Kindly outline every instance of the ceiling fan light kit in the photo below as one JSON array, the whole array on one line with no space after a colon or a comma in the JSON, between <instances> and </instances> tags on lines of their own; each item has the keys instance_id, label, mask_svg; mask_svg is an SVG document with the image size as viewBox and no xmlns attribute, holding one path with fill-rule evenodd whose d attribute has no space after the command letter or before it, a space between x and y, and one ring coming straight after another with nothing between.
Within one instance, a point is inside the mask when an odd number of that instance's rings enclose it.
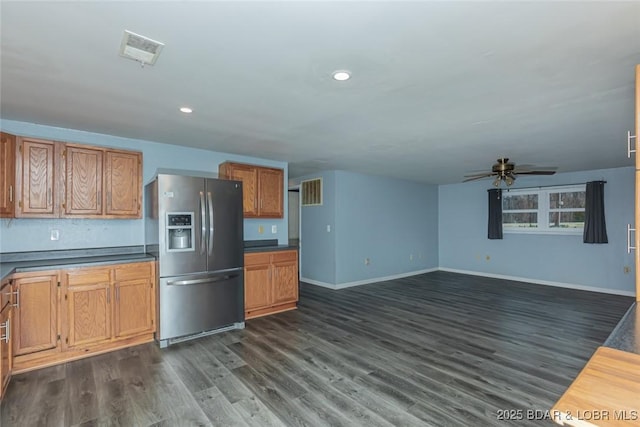
<instances>
[{"instance_id":1,"label":"ceiling fan light kit","mask_svg":"<svg viewBox=\"0 0 640 427\"><path fill-rule=\"evenodd\" d=\"M464 182L495 176L492 186L499 187L504 180L507 187L511 186L515 181L518 174L537 175L551 175L555 174L555 170L530 170L516 169L515 164L511 162L510 163L508 158L499 158L495 164L493 165L490 173L483 173L471 175L465 175L465 178Z\"/></svg>"}]
</instances>

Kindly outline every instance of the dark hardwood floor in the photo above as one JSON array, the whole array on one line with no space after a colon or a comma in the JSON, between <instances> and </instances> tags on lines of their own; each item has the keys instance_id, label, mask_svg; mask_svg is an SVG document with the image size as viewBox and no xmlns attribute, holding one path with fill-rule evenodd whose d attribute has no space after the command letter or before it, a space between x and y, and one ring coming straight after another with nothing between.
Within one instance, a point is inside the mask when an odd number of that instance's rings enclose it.
<instances>
[{"instance_id":1,"label":"dark hardwood floor","mask_svg":"<svg viewBox=\"0 0 640 427\"><path fill-rule=\"evenodd\" d=\"M246 329L207 337L162 349L153 343L15 376L1 408L1 426L36 426L105 425L140 426L157 425L276 426L305 425L350 426L431 425L435 426L540 425L541 421L527 420L528 411L546 411L553 405L632 303L630 298L441 272L337 291L301 284L299 310L247 321ZM507 413L523 420L500 421L497 416L504 410L523 411Z\"/></svg>"}]
</instances>

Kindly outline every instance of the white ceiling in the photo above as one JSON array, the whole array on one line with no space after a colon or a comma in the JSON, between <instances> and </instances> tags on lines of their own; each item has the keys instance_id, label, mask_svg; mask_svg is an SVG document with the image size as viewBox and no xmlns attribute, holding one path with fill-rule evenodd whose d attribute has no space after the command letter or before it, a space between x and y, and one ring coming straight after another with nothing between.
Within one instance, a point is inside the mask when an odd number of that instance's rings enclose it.
<instances>
[{"instance_id":1,"label":"white ceiling","mask_svg":"<svg viewBox=\"0 0 640 427\"><path fill-rule=\"evenodd\" d=\"M640 2L266 2L142 2L55 2L1 1L0 6L1 26L1 118L17 120L287 161L291 178L320 170L339 169L438 183L460 182L466 172L489 168L498 156L506 156L518 163L557 167L560 172L632 165L626 157L626 131L634 128L634 65L640 62ZM155 66L145 67L117 55L125 28L166 44ZM337 69L351 69L354 78L344 83L331 80L331 72ZM185 104L195 109L188 117L177 110Z\"/></svg>"}]
</instances>

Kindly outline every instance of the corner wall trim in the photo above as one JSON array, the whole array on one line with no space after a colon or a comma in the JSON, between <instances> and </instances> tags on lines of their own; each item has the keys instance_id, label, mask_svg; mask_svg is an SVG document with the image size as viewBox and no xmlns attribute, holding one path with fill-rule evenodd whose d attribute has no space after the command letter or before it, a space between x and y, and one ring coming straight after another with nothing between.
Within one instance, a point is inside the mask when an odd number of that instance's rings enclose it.
<instances>
[{"instance_id":1,"label":"corner wall trim","mask_svg":"<svg viewBox=\"0 0 640 427\"><path fill-rule=\"evenodd\" d=\"M514 281L551 286L587 291L634 297L636 292L613 289L593 287L585 285L567 283L543 280L529 278L481 272L475 271L441 267L437 269L440 271L455 273L478 276Z\"/></svg>"},{"instance_id":2,"label":"corner wall trim","mask_svg":"<svg viewBox=\"0 0 640 427\"><path fill-rule=\"evenodd\" d=\"M408 277L428 273L437 271L438 267L408 272L387 276L367 279L356 281L337 284L332 284L302 277L301 276L300 281L314 285L336 290L362 285Z\"/></svg>"}]
</instances>

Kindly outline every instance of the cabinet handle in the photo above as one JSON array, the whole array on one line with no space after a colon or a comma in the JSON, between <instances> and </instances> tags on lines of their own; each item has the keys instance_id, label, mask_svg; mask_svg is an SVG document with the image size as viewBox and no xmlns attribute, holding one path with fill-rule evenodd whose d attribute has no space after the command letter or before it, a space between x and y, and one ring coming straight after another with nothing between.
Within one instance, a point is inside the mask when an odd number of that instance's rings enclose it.
<instances>
[{"instance_id":1,"label":"cabinet handle","mask_svg":"<svg viewBox=\"0 0 640 427\"><path fill-rule=\"evenodd\" d=\"M12 203L13 203L13 185L10 185L9 188L9 202Z\"/></svg>"},{"instance_id":2,"label":"cabinet handle","mask_svg":"<svg viewBox=\"0 0 640 427\"><path fill-rule=\"evenodd\" d=\"M110 289L107 288L106 298L107 300L107 304L111 303L110 302Z\"/></svg>"},{"instance_id":3,"label":"cabinet handle","mask_svg":"<svg viewBox=\"0 0 640 427\"><path fill-rule=\"evenodd\" d=\"M636 138L638 137L634 135L633 137L630 132L629 130L627 133L627 155L629 159L631 157L631 153L636 153L637 151L637 149L632 149L631 146L631 140Z\"/></svg>"},{"instance_id":4,"label":"cabinet handle","mask_svg":"<svg viewBox=\"0 0 640 427\"><path fill-rule=\"evenodd\" d=\"M52 203L52 191L50 187L47 191L47 196L48 204L51 205Z\"/></svg>"},{"instance_id":5,"label":"cabinet handle","mask_svg":"<svg viewBox=\"0 0 640 427\"><path fill-rule=\"evenodd\" d=\"M11 294L14 294L16 297L16 302L12 306L16 308L19 308L19 295L20 297L19 289L14 292L9 293Z\"/></svg>"},{"instance_id":6,"label":"cabinet handle","mask_svg":"<svg viewBox=\"0 0 640 427\"><path fill-rule=\"evenodd\" d=\"M271 280L272 272L271 266L268 271L268 280Z\"/></svg>"},{"instance_id":7,"label":"cabinet handle","mask_svg":"<svg viewBox=\"0 0 640 427\"><path fill-rule=\"evenodd\" d=\"M631 245L631 232L635 232L636 230L635 228L631 228L630 224L627 224L627 253L630 253L631 251L636 249L636 247Z\"/></svg>"},{"instance_id":8,"label":"cabinet handle","mask_svg":"<svg viewBox=\"0 0 640 427\"><path fill-rule=\"evenodd\" d=\"M0 334L0 340L4 340L5 343L9 343L10 337L10 318L9 318L3 323L5 324L0 324L0 329L4 329L5 333L2 337Z\"/></svg>"},{"instance_id":9,"label":"cabinet handle","mask_svg":"<svg viewBox=\"0 0 640 427\"><path fill-rule=\"evenodd\" d=\"M120 289L118 285L115 290L116 292L116 301L119 301L120 297L120 293L119 289Z\"/></svg>"}]
</instances>

